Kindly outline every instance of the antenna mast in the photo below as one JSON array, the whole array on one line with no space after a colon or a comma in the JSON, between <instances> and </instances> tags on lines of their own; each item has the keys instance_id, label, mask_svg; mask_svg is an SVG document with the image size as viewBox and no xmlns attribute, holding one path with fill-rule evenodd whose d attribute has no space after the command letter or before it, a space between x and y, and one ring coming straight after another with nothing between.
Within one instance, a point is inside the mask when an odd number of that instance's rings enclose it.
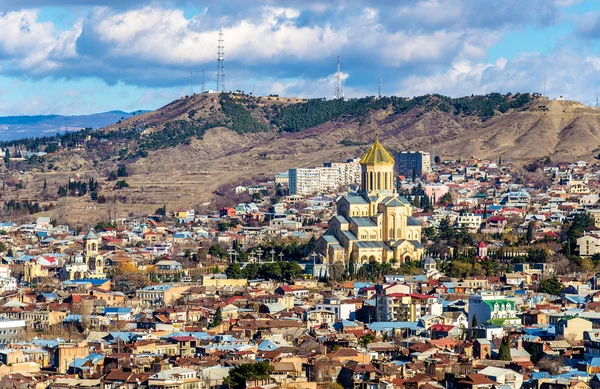
<instances>
[{"instance_id":1,"label":"antenna mast","mask_svg":"<svg viewBox=\"0 0 600 389\"><path fill-rule=\"evenodd\" d=\"M546 95L546 68L544 65L544 73L543 94L544 98Z\"/></svg>"},{"instance_id":2,"label":"antenna mast","mask_svg":"<svg viewBox=\"0 0 600 389\"><path fill-rule=\"evenodd\" d=\"M337 57L337 67L336 82L336 86L335 95L336 99L343 99L343 95L341 81L340 61L340 57L338 55Z\"/></svg>"},{"instance_id":3,"label":"antenna mast","mask_svg":"<svg viewBox=\"0 0 600 389\"><path fill-rule=\"evenodd\" d=\"M378 73L378 97L381 98L382 94L382 74L380 73Z\"/></svg>"},{"instance_id":4,"label":"antenna mast","mask_svg":"<svg viewBox=\"0 0 600 389\"><path fill-rule=\"evenodd\" d=\"M205 81L205 67L203 64L202 69L201 86L201 91L203 94L206 90Z\"/></svg>"},{"instance_id":5,"label":"antenna mast","mask_svg":"<svg viewBox=\"0 0 600 389\"><path fill-rule=\"evenodd\" d=\"M217 91L223 92L225 88L224 83L224 54L223 35L223 31L222 27L219 31L218 48L218 61L217 84Z\"/></svg>"}]
</instances>

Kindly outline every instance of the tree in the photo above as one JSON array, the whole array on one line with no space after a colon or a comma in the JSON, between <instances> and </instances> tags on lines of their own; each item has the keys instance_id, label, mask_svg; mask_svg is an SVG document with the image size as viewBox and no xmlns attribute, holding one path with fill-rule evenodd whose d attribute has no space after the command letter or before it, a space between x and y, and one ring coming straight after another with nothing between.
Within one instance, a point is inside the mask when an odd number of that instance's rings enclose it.
<instances>
[{"instance_id":1,"label":"tree","mask_svg":"<svg viewBox=\"0 0 600 389\"><path fill-rule=\"evenodd\" d=\"M166 215L166 205L163 205L163 207L161 207L155 210L155 214L157 215L164 216Z\"/></svg>"},{"instance_id":2,"label":"tree","mask_svg":"<svg viewBox=\"0 0 600 389\"><path fill-rule=\"evenodd\" d=\"M209 248L208 253L209 254L213 257L215 257L219 259L225 258L227 256L227 252L224 246L218 243L213 245Z\"/></svg>"},{"instance_id":3,"label":"tree","mask_svg":"<svg viewBox=\"0 0 600 389\"><path fill-rule=\"evenodd\" d=\"M242 272L239 263L232 263L226 268L225 273L228 279L238 279L242 278Z\"/></svg>"},{"instance_id":4,"label":"tree","mask_svg":"<svg viewBox=\"0 0 600 389\"><path fill-rule=\"evenodd\" d=\"M126 165L122 164L123 165L119 165L117 172L117 177L127 177L128 175L128 174L127 170Z\"/></svg>"},{"instance_id":5,"label":"tree","mask_svg":"<svg viewBox=\"0 0 600 389\"><path fill-rule=\"evenodd\" d=\"M589 213L585 212L580 214L575 215L573 222L569 224L565 224L564 229L564 234L567 241L565 249L565 254L568 256L572 254L574 250L573 249L576 245L577 239L581 237L585 229L586 228L594 225L594 220L593 216Z\"/></svg>"},{"instance_id":6,"label":"tree","mask_svg":"<svg viewBox=\"0 0 600 389\"><path fill-rule=\"evenodd\" d=\"M529 244L533 241L533 223L531 220L528 224L526 236L526 243Z\"/></svg>"},{"instance_id":7,"label":"tree","mask_svg":"<svg viewBox=\"0 0 600 389\"><path fill-rule=\"evenodd\" d=\"M478 326L478 320L476 315L474 315L472 319L471 327L473 328L477 328Z\"/></svg>"},{"instance_id":8,"label":"tree","mask_svg":"<svg viewBox=\"0 0 600 389\"><path fill-rule=\"evenodd\" d=\"M222 324L223 319L222 316L222 308L220 307L219 306L216 310L214 316L213 314L213 319L209 326L211 328L216 327Z\"/></svg>"},{"instance_id":9,"label":"tree","mask_svg":"<svg viewBox=\"0 0 600 389\"><path fill-rule=\"evenodd\" d=\"M117 181L114 188L117 189L121 189L128 188L129 186L129 184L125 181L127 180L121 180Z\"/></svg>"},{"instance_id":10,"label":"tree","mask_svg":"<svg viewBox=\"0 0 600 389\"><path fill-rule=\"evenodd\" d=\"M562 357L552 357L546 356L541 358L537 364L540 371L546 371L553 375L558 374L563 367L565 366L564 361Z\"/></svg>"},{"instance_id":11,"label":"tree","mask_svg":"<svg viewBox=\"0 0 600 389\"><path fill-rule=\"evenodd\" d=\"M555 277L547 279L540 281L539 293L545 293L556 296L560 295L563 289L562 283Z\"/></svg>"},{"instance_id":12,"label":"tree","mask_svg":"<svg viewBox=\"0 0 600 389\"><path fill-rule=\"evenodd\" d=\"M225 378L224 383L227 386L232 389L242 389L246 388L246 381L266 380L270 380L271 378L270 374L273 372L274 368L268 361L263 361L256 363L245 363L235 366L229 371L229 375Z\"/></svg>"},{"instance_id":13,"label":"tree","mask_svg":"<svg viewBox=\"0 0 600 389\"><path fill-rule=\"evenodd\" d=\"M368 344L369 344L375 341L376 339L376 337L372 334L369 333L363 336L359 339L359 343L361 346L366 348Z\"/></svg>"},{"instance_id":14,"label":"tree","mask_svg":"<svg viewBox=\"0 0 600 389\"><path fill-rule=\"evenodd\" d=\"M509 336L504 336L506 337L503 337L501 345L499 351L499 359L505 361L510 361L512 360L510 352L510 341Z\"/></svg>"},{"instance_id":15,"label":"tree","mask_svg":"<svg viewBox=\"0 0 600 389\"><path fill-rule=\"evenodd\" d=\"M435 164L439 164L441 161L440 157L439 156L435 156L434 158L434 162Z\"/></svg>"},{"instance_id":16,"label":"tree","mask_svg":"<svg viewBox=\"0 0 600 389\"><path fill-rule=\"evenodd\" d=\"M11 167L10 166L10 153L8 147L5 151L4 158L4 162L7 168Z\"/></svg>"},{"instance_id":17,"label":"tree","mask_svg":"<svg viewBox=\"0 0 600 389\"><path fill-rule=\"evenodd\" d=\"M451 193L449 192L447 192L440 198L439 203L442 205L448 205L453 203L453 198Z\"/></svg>"}]
</instances>

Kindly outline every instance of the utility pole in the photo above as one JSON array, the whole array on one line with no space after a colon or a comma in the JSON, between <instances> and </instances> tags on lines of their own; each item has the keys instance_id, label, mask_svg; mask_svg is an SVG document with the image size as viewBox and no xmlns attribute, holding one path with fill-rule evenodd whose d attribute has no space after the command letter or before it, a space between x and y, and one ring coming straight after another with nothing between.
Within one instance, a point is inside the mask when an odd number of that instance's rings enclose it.
<instances>
[{"instance_id":1,"label":"utility pole","mask_svg":"<svg viewBox=\"0 0 600 389\"><path fill-rule=\"evenodd\" d=\"M205 80L205 67L203 64L202 69L201 86L201 93L205 92L206 91Z\"/></svg>"},{"instance_id":2,"label":"utility pole","mask_svg":"<svg viewBox=\"0 0 600 389\"><path fill-rule=\"evenodd\" d=\"M382 74L380 73L378 73L378 97L381 98L382 94Z\"/></svg>"}]
</instances>

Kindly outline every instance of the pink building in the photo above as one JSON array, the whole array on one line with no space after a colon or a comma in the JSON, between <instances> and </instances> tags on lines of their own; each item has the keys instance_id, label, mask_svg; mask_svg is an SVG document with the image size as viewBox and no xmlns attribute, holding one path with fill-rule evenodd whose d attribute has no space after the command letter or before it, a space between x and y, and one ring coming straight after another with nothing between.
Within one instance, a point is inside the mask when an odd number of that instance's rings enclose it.
<instances>
[{"instance_id":1,"label":"pink building","mask_svg":"<svg viewBox=\"0 0 600 389\"><path fill-rule=\"evenodd\" d=\"M449 191L449 187L445 185L441 184L434 184L432 185L425 185L424 190L426 195L431 199L435 197L437 203L441 197L442 197Z\"/></svg>"}]
</instances>

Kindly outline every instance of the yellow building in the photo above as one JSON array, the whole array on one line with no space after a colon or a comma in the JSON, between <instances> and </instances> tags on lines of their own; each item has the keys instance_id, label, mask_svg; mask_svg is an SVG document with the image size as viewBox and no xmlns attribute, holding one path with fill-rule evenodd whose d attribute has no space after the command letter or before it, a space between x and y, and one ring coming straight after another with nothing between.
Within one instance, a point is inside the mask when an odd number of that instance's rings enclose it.
<instances>
[{"instance_id":1,"label":"yellow building","mask_svg":"<svg viewBox=\"0 0 600 389\"><path fill-rule=\"evenodd\" d=\"M388 262L392 259L396 259L398 263L423 259L424 249L420 242L421 238L421 224L413 217L410 203L396 193L394 174L394 160L377 138L374 143L360 161L362 176L360 196L342 196L337 203L337 215L328 222L328 230L319 240L317 246L320 253L331 263L339 261L346 262L352 257L357 265L367 263L371 261Z\"/></svg>"}]
</instances>

